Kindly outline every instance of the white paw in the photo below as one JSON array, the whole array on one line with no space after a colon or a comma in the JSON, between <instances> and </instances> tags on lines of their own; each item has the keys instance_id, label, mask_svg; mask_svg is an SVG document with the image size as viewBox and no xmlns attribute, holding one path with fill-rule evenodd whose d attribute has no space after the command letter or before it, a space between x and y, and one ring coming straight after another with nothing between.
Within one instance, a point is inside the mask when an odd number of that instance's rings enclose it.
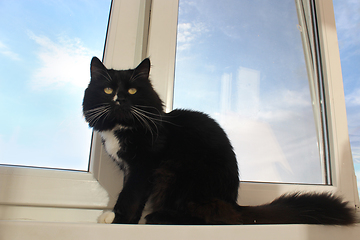
<instances>
[{"instance_id":1,"label":"white paw","mask_svg":"<svg viewBox=\"0 0 360 240\"><path fill-rule=\"evenodd\" d=\"M98 223L111 224L113 221L115 217L115 213L111 211L107 211L103 213L98 217L97 221Z\"/></svg>"}]
</instances>

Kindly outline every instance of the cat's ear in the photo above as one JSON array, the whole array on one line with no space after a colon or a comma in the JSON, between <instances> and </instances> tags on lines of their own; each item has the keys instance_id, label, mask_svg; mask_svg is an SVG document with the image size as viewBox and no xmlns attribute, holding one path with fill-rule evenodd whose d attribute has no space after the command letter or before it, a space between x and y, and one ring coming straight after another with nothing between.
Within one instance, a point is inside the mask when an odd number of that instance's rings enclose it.
<instances>
[{"instance_id":1,"label":"cat's ear","mask_svg":"<svg viewBox=\"0 0 360 240\"><path fill-rule=\"evenodd\" d=\"M141 76L141 78L145 78L147 79L149 78L150 66L151 64L149 58L145 58L134 70L134 76Z\"/></svg>"},{"instance_id":2,"label":"cat's ear","mask_svg":"<svg viewBox=\"0 0 360 240\"><path fill-rule=\"evenodd\" d=\"M94 79L99 77L104 76L104 71L107 72L107 69L103 64L97 57L93 57L91 61L90 68L91 78Z\"/></svg>"}]
</instances>

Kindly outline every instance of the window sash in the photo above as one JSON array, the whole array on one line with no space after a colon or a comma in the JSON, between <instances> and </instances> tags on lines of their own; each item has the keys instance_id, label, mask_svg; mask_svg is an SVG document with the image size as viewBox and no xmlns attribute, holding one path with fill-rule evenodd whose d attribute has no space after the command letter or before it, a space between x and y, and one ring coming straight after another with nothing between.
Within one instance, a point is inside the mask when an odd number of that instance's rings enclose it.
<instances>
[{"instance_id":1,"label":"window sash","mask_svg":"<svg viewBox=\"0 0 360 240\"><path fill-rule=\"evenodd\" d=\"M357 192L356 183L349 142L346 120L344 95L342 81L340 61L332 2L325 0L315 0L314 2L318 26L320 54L324 84L325 105L316 106L318 112L324 107L326 111L327 127L330 161L330 165L329 170L332 178L331 185L318 185L275 183L257 183L243 182L240 184L239 201L244 204L264 203L270 201L275 197L290 191L328 191L336 193L342 196L348 201L355 206L359 206L359 200ZM178 9L178 0L153 0L152 3L149 37L148 55L151 56L152 64L159 69L159 68L173 71L175 62L175 51L176 39L174 39L176 28ZM158 88L156 84L155 87L165 101L166 106L168 111L171 110L173 89L171 88ZM156 81L169 81L173 82L173 72L167 74L158 72L152 69L152 79ZM313 38L312 42L307 42L308 46L315 55L315 43ZM316 72L317 68L315 60L314 63L308 67L312 69L313 76L317 76ZM318 94L320 86L313 86L314 97L319 98ZM318 118L319 128L326 128L322 121ZM303 3L310 6L309 1L297 1L298 4ZM328 148L323 143L323 151ZM166 83L172 86L173 83Z\"/></svg>"},{"instance_id":2,"label":"window sash","mask_svg":"<svg viewBox=\"0 0 360 240\"><path fill-rule=\"evenodd\" d=\"M311 97L315 123L317 133L318 147L321 162L321 166L323 181L326 185L331 185L330 160L328 141L326 116L324 96L323 80L321 74L321 66L319 57L318 33L317 29L315 25L317 24L315 15L314 2L313 0L308 1L300 0L295 1L299 22L301 29L301 36L303 45L305 61L307 70Z\"/></svg>"}]
</instances>

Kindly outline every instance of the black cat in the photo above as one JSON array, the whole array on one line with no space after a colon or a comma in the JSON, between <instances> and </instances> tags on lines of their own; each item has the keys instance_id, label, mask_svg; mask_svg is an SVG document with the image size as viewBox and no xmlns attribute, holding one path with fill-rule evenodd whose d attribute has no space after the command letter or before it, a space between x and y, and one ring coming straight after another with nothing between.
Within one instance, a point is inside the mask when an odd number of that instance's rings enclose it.
<instances>
[{"instance_id":1,"label":"black cat","mask_svg":"<svg viewBox=\"0 0 360 240\"><path fill-rule=\"evenodd\" d=\"M150 61L146 58L135 69L123 70L107 69L95 56L91 62L91 81L85 92L83 103L83 113L90 126L101 135L106 151L119 165L125 173L124 185L112 213L106 213L101 217L103 222L124 223L138 223L146 202L150 201L153 210L146 218L146 223L169 224L235 224L296 223L349 225L355 222L355 209L349 207L339 198L327 193L317 194L304 194L298 193L285 195L268 204L259 206L239 206L237 202L239 182L237 161L230 142L225 132L214 120L204 113L178 109L168 113L163 112L163 103L149 81Z\"/></svg>"}]
</instances>

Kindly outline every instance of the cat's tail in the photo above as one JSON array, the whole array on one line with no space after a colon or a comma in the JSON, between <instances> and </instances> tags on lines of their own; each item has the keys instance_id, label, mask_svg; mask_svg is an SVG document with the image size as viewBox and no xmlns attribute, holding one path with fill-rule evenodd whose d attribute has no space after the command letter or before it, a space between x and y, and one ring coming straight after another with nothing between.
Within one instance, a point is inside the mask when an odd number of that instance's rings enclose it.
<instances>
[{"instance_id":1,"label":"cat's tail","mask_svg":"<svg viewBox=\"0 0 360 240\"><path fill-rule=\"evenodd\" d=\"M357 219L355 213L355 208L349 207L347 202L344 202L341 198L328 193L296 193L292 194L287 194L280 197L271 202L272 203L256 206L239 206L238 211L241 217L241 224L312 224L335 225L350 225L356 223Z\"/></svg>"}]
</instances>

